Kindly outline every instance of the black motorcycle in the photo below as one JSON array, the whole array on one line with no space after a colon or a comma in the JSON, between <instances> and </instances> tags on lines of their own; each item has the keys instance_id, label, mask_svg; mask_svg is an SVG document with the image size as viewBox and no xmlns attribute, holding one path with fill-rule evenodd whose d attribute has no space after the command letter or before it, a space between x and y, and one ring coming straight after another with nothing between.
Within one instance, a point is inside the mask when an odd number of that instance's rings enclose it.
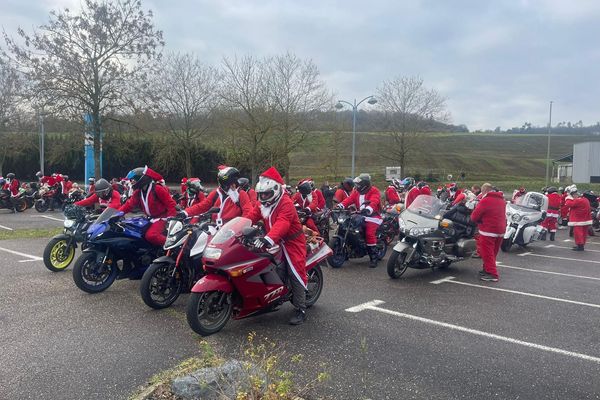
<instances>
[{"instance_id":1,"label":"black motorcycle","mask_svg":"<svg viewBox=\"0 0 600 400\"><path fill-rule=\"evenodd\" d=\"M96 293L106 290L117 279L141 279L144 272L152 262L162 251L161 247L155 247L143 238L145 232L150 225L150 221L144 217L138 217L122 219L122 212L112 208L107 208L87 230L86 248L75 263L73 270L73 279L78 288L89 293Z\"/></svg>"},{"instance_id":2,"label":"black motorcycle","mask_svg":"<svg viewBox=\"0 0 600 400\"><path fill-rule=\"evenodd\" d=\"M140 293L145 304L155 309L160 309L168 307L175 302L181 293L189 292L193 286L204 274L201 258L209 240L217 231L211 219L213 213L219 212L219 208L214 208L199 217L192 217L184 219L169 218L167 225L167 238L163 247L167 254L154 260L143 276L140 285Z\"/></svg>"},{"instance_id":3,"label":"black motorcycle","mask_svg":"<svg viewBox=\"0 0 600 400\"><path fill-rule=\"evenodd\" d=\"M329 246L332 249L333 253L327 260L330 266L334 268L340 268L348 258L361 258L368 255L368 251L364 236L364 226L366 217L359 212L348 210L334 210L332 211L336 216L338 227L334 236L330 239ZM380 260L384 258L387 250L387 244L386 239L381 230L377 230L377 258Z\"/></svg>"},{"instance_id":4,"label":"black motorcycle","mask_svg":"<svg viewBox=\"0 0 600 400\"><path fill-rule=\"evenodd\" d=\"M5 188L0 191L0 208L5 208L10 210L14 210L17 212L24 212L27 208L27 204L24 198L23 193L21 193L17 196L11 196L11 192Z\"/></svg>"},{"instance_id":5,"label":"black motorcycle","mask_svg":"<svg viewBox=\"0 0 600 400\"><path fill-rule=\"evenodd\" d=\"M381 215L383 221L379 228L385 239L388 246L392 243L395 237L400 236L401 233L399 229L398 222L398 217L402 209L402 204L397 204L392 206L387 206L384 210Z\"/></svg>"},{"instance_id":6,"label":"black motorcycle","mask_svg":"<svg viewBox=\"0 0 600 400\"><path fill-rule=\"evenodd\" d=\"M63 233L55 236L49 241L44 250L43 257L44 264L50 271L57 272L63 271L71 264L75 257L75 252L79 242L84 250L87 236L87 229L99 215L91 215L85 208L72 205L65 207L64 213L65 217Z\"/></svg>"},{"instance_id":7,"label":"black motorcycle","mask_svg":"<svg viewBox=\"0 0 600 400\"><path fill-rule=\"evenodd\" d=\"M446 204L434 196L419 195L408 209L402 212L399 218L399 227L404 236L395 246L387 264L387 272L391 278L396 279L403 275L408 268L423 269L432 268L446 268L453 262L462 260L471 257L477 248L473 236L476 228L468 223L459 223L458 220L464 221L468 220L466 214L455 220L442 218L446 211Z\"/></svg>"},{"instance_id":8,"label":"black motorcycle","mask_svg":"<svg viewBox=\"0 0 600 400\"><path fill-rule=\"evenodd\" d=\"M308 209L303 209L297 206L296 208L301 224L304 225L306 224L306 220L310 217L312 218L319 231L319 235L328 243L330 238L330 218L332 214L332 210L328 209L323 210L316 213L311 213Z\"/></svg>"}]
</instances>

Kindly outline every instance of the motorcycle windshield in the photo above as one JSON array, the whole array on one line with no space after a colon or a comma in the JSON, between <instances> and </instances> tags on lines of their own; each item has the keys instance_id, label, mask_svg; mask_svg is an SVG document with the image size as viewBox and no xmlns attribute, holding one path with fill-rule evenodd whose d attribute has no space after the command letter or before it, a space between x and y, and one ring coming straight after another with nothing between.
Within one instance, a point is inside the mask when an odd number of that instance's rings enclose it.
<instances>
[{"instance_id":1,"label":"motorcycle windshield","mask_svg":"<svg viewBox=\"0 0 600 400\"><path fill-rule=\"evenodd\" d=\"M430 218L434 218L442 213L442 211L446 205L435 196L423 195L419 195L410 205L407 210L412 213L423 217Z\"/></svg>"},{"instance_id":2,"label":"motorcycle windshield","mask_svg":"<svg viewBox=\"0 0 600 400\"><path fill-rule=\"evenodd\" d=\"M250 219L243 217L236 217L228 222L222 226L215 236L211 239L211 244L223 244L245 228L249 227L253 224Z\"/></svg>"},{"instance_id":3,"label":"motorcycle windshield","mask_svg":"<svg viewBox=\"0 0 600 400\"><path fill-rule=\"evenodd\" d=\"M548 205L548 201L545 195L541 193L533 192L527 192L524 196L518 197L515 201L515 205L517 205L522 211L526 212L543 211L547 210Z\"/></svg>"},{"instance_id":4,"label":"motorcycle windshield","mask_svg":"<svg viewBox=\"0 0 600 400\"><path fill-rule=\"evenodd\" d=\"M95 222L95 224L100 224L108 221L113 217L119 212L117 209L111 208L106 208L98 217Z\"/></svg>"}]
</instances>

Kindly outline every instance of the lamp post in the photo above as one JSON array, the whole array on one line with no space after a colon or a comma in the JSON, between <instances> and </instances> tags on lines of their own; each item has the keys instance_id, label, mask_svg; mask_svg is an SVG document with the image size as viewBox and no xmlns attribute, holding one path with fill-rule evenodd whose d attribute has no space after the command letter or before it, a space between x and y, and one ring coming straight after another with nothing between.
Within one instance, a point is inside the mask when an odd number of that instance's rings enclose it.
<instances>
[{"instance_id":1,"label":"lamp post","mask_svg":"<svg viewBox=\"0 0 600 400\"><path fill-rule=\"evenodd\" d=\"M549 185L550 157L550 151L551 135L550 137L551 131L552 109L552 107L553 101L550 101L549 112L548 134L547 135L547 149L546 168L546 172L545 185L547 186Z\"/></svg>"},{"instance_id":2,"label":"lamp post","mask_svg":"<svg viewBox=\"0 0 600 400\"><path fill-rule=\"evenodd\" d=\"M358 106L365 101L372 105L377 103L377 101L373 95L370 95L361 100L357 103L355 98L353 103L343 100L339 100L335 106L338 110L343 108L345 103L346 104L352 107L353 117L353 126L352 149L352 153L351 176L354 177L355 175L355 159L356 125L356 114Z\"/></svg>"},{"instance_id":3,"label":"lamp post","mask_svg":"<svg viewBox=\"0 0 600 400\"><path fill-rule=\"evenodd\" d=\"M41 107L38 112L40 127L40 135L39 144L40 152L39 156L40 160L40 170L42 173L42 175L45 175L44 165L45 163L44 155L45 141L45 133L44 120L44 116L48 115L48 113L45 113L43 107Z\"/></svg>"}]
</instances>

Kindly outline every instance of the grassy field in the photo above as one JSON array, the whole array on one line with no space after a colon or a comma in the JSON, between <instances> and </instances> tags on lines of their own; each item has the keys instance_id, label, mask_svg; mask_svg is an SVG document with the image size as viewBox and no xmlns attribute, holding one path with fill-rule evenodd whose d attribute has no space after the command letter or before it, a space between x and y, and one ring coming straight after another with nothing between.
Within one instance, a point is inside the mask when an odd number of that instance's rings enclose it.
<instances>
[{"instance_id":1,"label":"grassy field","mask_svg":"<svg viewBox=\"0 0 600 400\"><path fill-rule=\"evenodd\" d=\"M457 178L463 171L466 175L466 184L474 182L490 181L502 187L512 188L522 184L533 189L544 186L547 135L503 135L462 133L460 134L423 134L418 137L407 161L407 175L418 175L425 177L430 173L434 176L442 178L452 173ZM311 176L319 182L326 179L334 181L351 172L351 147L352 133L339 134L337 140L331 133L313 133L301 149L292 155L291 177L296 178ZM392 139L384 133L357 133L356 150L356 172L369 172L382 185L384 178L385 166L394 166L398 163L386 157L386 149L393 145ZM589 141L600 141L600 136L564 136L551 136L551 158L557 158L572 153L574 143ZM599 185L591 185L595 190L600 189Z\"/></svg>"}]
</instances>

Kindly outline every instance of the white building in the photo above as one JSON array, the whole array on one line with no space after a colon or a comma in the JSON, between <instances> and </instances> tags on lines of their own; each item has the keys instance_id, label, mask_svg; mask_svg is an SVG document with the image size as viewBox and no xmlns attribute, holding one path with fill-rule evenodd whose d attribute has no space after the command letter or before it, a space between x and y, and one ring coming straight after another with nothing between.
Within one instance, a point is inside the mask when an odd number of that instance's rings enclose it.
<instances>
[{"instance_id":1,"label":"white building","mask_svg":"<svg viewBox=\"0 0 600 400\"><path fill-rule=\"evenodd\" d=\"M582 142L574 145L573 150L573 162L572 179L573 183L600 183L600 142Z\"/></svg>"}]
</instances>

